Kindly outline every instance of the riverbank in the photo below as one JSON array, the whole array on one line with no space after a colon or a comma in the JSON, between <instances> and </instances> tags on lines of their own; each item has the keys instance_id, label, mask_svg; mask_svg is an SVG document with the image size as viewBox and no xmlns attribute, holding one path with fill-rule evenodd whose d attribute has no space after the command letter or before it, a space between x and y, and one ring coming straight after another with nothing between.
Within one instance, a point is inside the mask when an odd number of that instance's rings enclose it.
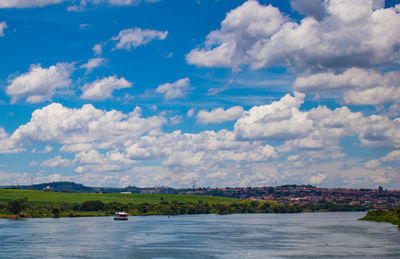
<instances>
[{"instance_id":1,"label":"riverbank","mask_svg":"<svg viewBox=\"0 0 400 259\"><path fill-rule=\"evenodd\" d=\"M391 223L400 227L400 208L396 208L398 209L384 210L380 210L382 209L368 211L368 213L363 217L358 220L361 220L371 221L380 222L386 222Z\"/></svg>"},{"instance_id":2,"label":"riverbank","mask_svg":"<svg viewBox=\"0 0 400 259\"><path fill-rule=\"evenodd\" d=\"M197 214L222 214L245 213L292 213L301 212L300 208L293 206L279 204L271 201L255 201L218 197L187 195L134 194L106 194L49 192L18 190L0 190L0 218L34 218L57 217L81 217L104 216L111 216L117 211L126 211L131 216L154 215L174 215Z\"/></svg>"}]
</instances>

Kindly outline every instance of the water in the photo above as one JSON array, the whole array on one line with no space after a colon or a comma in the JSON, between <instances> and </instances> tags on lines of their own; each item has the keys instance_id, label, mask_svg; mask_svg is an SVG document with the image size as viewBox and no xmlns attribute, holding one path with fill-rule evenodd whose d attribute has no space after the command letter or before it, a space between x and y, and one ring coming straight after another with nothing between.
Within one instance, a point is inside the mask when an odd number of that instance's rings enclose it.
<instances>
[{"instance_id":1,"label":"water","mask_svg":"<svg viewBox=\"0 0 400 259\"><path fill-rule=\"evenodd\" d=\"M264 214L206 215L175 216L171 217L165 216L130 217L128 221L115 221L110 217L84 218L34 219L14 220L0 219L0 258L343 258L400 258L400 231L396 226L386 223L356 221L366 213L348 213L341 213Z\"/></svg>"}]
</instances>

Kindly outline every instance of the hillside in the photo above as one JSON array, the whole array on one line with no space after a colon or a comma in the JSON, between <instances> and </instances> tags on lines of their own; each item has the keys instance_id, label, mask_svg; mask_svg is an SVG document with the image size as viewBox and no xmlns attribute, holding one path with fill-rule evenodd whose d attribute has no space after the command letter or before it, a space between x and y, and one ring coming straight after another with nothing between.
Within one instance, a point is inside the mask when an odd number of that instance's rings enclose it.
<instances>
[{"instance_id":1,"label":"hillside","mask_svg":"<svg viewBox=\"0 0 400 259\"><path fill-rule=\"evenodd\" d=\"M7 189L0 189L0 202L6 202L27 197L28 197L27 203L32 204L59 204L68 203L66 204L82 203L86 201L99 200L105 203L116 202L124 204L129 204L127 203L136 204L146 203L153 204L158 203L162 200L163 201L196 202L200 201L212 204L231 203L239 200L236 199L223 197L216 197L193 195L154 194L134 194L100 193L76 193L60 192L38 191L27 190Z\"/></svg>"}]
</instances>

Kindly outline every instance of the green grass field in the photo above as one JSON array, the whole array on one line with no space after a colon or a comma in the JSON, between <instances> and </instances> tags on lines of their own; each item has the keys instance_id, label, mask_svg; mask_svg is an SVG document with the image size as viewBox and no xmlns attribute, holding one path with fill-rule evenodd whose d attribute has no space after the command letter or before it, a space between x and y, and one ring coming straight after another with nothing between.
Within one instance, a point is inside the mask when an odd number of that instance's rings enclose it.
<instances>
[{"instance_id":1,"label":"green grass field","mask_svg":"<svg viewBox=\"0 0 400 259\"><path fill-rule=\"evenodd\" d=\"M133 204L139 204L144 203L155 204L161 202L161 196L164 201L195 202L200 201L207 202L210 204L216 204L231 203L239 200L235 199L222 197L199 196L191 195L152 194L131 194L87 193L74 193L52 192L24 190L8 189L0 189L0 202L6 203L6 202L26 197L28 198L27 204L61 204L65 203L70 204L78 203L80 204L87 201L99 200L105 203L116 202L124 204L132 203Z\"/></svg>"}]
</instances>

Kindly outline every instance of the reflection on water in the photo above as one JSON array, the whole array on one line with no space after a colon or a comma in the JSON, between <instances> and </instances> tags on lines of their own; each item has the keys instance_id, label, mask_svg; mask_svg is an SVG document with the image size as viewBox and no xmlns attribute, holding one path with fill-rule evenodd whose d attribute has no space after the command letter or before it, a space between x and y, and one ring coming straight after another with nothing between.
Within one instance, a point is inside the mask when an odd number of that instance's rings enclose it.
<instances>
[{"instance_id":1,"label":"reflection on water","mask_svg":"<svg viewBox=\"0 0 400 259\"><path fill-rule=\"evenodd\" d=\"M255 214L211 215L130 217L128 221L115 221L110 217L84 218L34 219L14 220L0 219L0 258L396 258L400 258L400 231L392 224L357 221L365 213L303 213L299 214Z\"/></svg>"}]
</instances>

